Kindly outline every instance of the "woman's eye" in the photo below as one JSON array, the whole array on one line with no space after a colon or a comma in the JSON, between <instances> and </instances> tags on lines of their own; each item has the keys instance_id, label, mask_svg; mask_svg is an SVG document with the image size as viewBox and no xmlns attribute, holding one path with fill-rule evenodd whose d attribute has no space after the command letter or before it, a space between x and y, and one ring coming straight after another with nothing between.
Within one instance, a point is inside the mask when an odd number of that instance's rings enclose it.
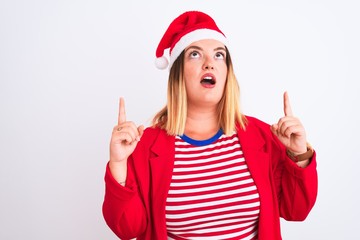
<instances>
[{"instance_id":1,"label":"woman's eye","mask_svg":"<svg viewBox=\"0 0 360 240\"><path fill-rule=\"evenodd\" d=\"M196 51L194 51L190 53L190 57L193 58L199 58L200 54Z\"/></svg>"},{"instance_id":2,"label":"woman's eye","mask_svg":"<svg viewBox=\"0 0 360 240\"><path fill-rule=\"evenodd\" d=\"M225 59L225 55L226 54L219 52L215 54L215 59L221 59L219 60L224 59Z\"/></svg>"}]
</instances>

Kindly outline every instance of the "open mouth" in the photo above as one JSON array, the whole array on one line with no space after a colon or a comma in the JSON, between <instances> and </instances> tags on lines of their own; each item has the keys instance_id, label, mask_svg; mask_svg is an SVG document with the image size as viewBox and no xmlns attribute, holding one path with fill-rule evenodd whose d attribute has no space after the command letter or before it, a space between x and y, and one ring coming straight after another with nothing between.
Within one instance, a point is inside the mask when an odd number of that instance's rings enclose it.
<instances>
[{"instance_id":1,"label":"open mouth","mask_svg":"<svg viewBox=\"0 0 360 240\"><path fill-rule=\"evenodd\" d=\"M210 86L215 85L216 81L215 80L212 76L205 76L201 81L200 83L203 85L205 85Z\"/></svg>"}]
</instances>

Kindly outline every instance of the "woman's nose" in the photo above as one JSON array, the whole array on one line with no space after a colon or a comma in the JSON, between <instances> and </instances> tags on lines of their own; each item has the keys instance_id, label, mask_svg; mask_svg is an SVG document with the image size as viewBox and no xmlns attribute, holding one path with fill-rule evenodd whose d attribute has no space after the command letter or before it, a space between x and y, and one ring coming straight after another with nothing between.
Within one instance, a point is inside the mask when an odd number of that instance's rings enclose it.
<instances>
[{"instance_id":1,"label":"woman's nose","mask_svg":"<svg viewBox=\"0 0 360 240\"><path fill-rule=\"evenodd\" d=\"M213 66L212 60L207 57L204 62L203 68L206 70L214 69L214 64Z\"/></svg>"},{"instance_id":2,"label":"woman's nose","mask_svg":"<svg viewBox=\"0 0 360 240\"><path fill-rule=\"evenodd\" d=\"M215 69L214 68L212 65L208 64L206 65L205 66L206 71L207 70L211 69Z\"/></svg>"}]
</instances>

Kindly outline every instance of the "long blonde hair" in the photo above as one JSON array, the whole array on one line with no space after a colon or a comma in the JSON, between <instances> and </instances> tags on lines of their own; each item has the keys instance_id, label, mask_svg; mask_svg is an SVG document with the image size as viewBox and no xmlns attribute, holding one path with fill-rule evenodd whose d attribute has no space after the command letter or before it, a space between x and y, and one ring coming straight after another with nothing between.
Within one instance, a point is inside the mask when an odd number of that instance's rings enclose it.
<instances>
[{"instance_id":1,"label":"long blonde hair","mask_svg":"<svg viewBox=\"0 0 360 240\"><path fill-rule=\"evenodd\" d=\"M152 121L153 126L156 126L166 130L169 135L184 135L187 112L187 96L183 74L184 64L184 50L175 61L170 70L168 81L167 100L167 105L155 115ZM226 82L223 95L218 105L218 118L219 124L225 134L228 135L232 134L235 129L237 122L241 128L245 129L246 123L247 122L245 116L241 113L239 104L240 90L234 71L230 55L227 48L226 50L226 62L228 70Z\"/></svg>"}]
</instances>

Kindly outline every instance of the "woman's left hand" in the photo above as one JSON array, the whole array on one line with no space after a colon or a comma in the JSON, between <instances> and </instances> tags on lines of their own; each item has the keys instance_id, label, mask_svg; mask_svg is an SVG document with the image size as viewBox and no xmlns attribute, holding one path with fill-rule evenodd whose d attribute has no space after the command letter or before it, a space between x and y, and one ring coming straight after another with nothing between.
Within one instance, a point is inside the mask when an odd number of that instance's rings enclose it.
<instances>
[{"instance_id":1,"label":"woman's left hand","mask_svg":"<svg viewBox=\"0 0 360 240\"><path fill-rule=\"evenodd\" d=\"M271 128L272 132L275 134L285 147L296 155L298 155L307 152L307 146L306 133L304 128L299 119L293 116L288 94L286 91L283 96L284 100L284 112L285 116L279 119L278 123L272 125Z\"/></svg>"}]
</instances>

